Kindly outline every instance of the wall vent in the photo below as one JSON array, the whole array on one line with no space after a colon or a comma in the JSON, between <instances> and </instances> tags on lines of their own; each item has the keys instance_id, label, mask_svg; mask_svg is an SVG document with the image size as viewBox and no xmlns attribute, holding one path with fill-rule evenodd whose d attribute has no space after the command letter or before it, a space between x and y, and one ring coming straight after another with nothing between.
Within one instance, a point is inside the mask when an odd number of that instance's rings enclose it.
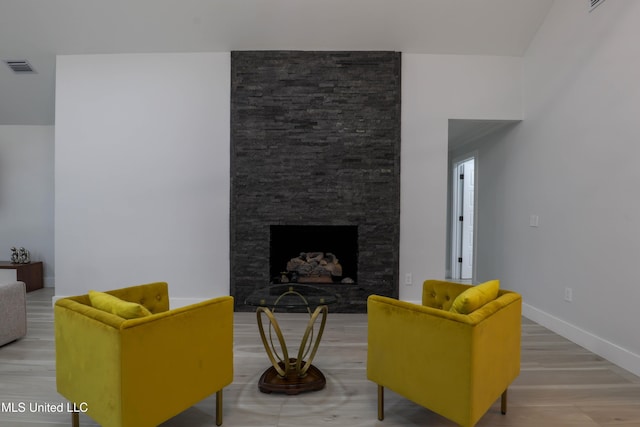
<instances>
[{"instance_id":1,"label":"wall vent","mask_svg":"<svg viewBox=\"0 0 640 427\"><path fill-rule=\"evenodd\" d=\"M27 73L35 73L35 71L29 62L25 60L6 60L5 63L16 73L22 74Z\"/></svg>"},{"instance_id":2,"label":"wall vent","mask_svg":"<svg viewBox=\"0 0 640 427\"><path fill-rule=\"evenodd\" d=\"M593 10L601 4L604 3L605 0L589 0L590 6L589 12L593 11Z\"/></svg>"}]
</instances>

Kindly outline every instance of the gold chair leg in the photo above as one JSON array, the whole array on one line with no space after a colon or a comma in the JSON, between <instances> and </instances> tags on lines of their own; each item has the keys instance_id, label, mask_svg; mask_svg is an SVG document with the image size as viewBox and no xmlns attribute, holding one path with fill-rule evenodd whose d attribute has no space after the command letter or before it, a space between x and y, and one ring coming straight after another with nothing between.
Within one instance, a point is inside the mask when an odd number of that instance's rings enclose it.
<instances>
[{"instance_id":1,"label":"gold chair leg","mask_svg":"<svg viewBox=\"0 0 640 427\"><path fill-rule=\"evenodd\" d=\"M221 426L223 422L223 393L222 389L217 392L216 393L216 424L217 426Z\"/></svg>"},{"instance_id":2,"label":"gold chair leg","mask_svg":"<svg viewBox=\"0 0 640 427\"><path fill-rule=\"evenodd\" d=\"M72 427L79 427L79 413L77 412L72 412L71 415L72 423Z\"/></svg>"},{"instance_id":3,"label":"gold chair leg","mask_svg":"<svg viewBox=\"0 0 640 427\"><path fill-rule=\"evenodd\" d=\"M506 414L507 410L507 394L508 388L507 390L506 388L501 397L501 412L504 416Z\"/></svg>"},{"instance_id":4,"label":"gold chair leg","mask_svg":"<svg viewBox=\"0 0 640 427\"><path fill-rule=\"evenodd\" d=\"M380 385L378 385L378 418L381 422L384 418L384 387Z\"/></svg>"}]
</instances>

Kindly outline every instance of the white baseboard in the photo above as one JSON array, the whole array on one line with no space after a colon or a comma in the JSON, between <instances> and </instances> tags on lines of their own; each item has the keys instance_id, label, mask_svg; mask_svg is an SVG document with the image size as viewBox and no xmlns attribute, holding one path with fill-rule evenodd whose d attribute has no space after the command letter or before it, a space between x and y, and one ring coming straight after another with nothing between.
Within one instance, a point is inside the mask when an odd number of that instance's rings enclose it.
<instances>
[{"instance_id":1,"label":"white baseboard","mask_svg":"<svg viewBox=\"0 0 640 427\"><path fill-rule=\"evenodd\" d=\"M593 334L552 315L527 304L523 303L523 316L541 325L571 341L619 366L624 369L629 371L635 375L640 376L640 356L609 341Z\"/></svg>"}]
</instances>

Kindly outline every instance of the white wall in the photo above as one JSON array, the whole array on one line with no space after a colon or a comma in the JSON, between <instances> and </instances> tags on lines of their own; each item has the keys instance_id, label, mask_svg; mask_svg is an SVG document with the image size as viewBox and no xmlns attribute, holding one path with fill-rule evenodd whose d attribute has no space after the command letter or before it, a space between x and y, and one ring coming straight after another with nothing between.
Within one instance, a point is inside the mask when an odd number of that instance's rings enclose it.
<instances>
[{"instance_id":1,"label":"white wall","mask_svg":"<svg viewBox=\"0 0 640 427\"><path fill-rule=\"evenodd\" d=\"M448 154L448 118L465 119L518 120L522 118L522 58L503 57L402 54L402 103L401 200L400 265L400 299L411 301L421 301L422 283L425 279L444 279L446 262ZM405 285L405 277L409 272L413 278L413 285Z\"/></svg>"},{"instance_id":2,"label":"white wall","mask_svg":"<svg viewBox=\"0 0 640 427\"><path fill-rule=\"evenodd\" d=\"M169 281L173 296L195 299L214 294L228 293L229 125L229 54L155 54L147 55L114 55L62 56L58 58L56 113L56 218L57 296L82 293L91 288L106 289L157 280ZM444 276L446 223L447 119L453 118L521 119L521 59L510 57L488 57L404 54L403 59L401 242L401 273L412 272L415 285L400 288L401 299L419 299L422 279Z\"/></svg>"},{"instance_id":3,"label":"white wall","mask_svg":"<svg viewBox=\"0 0 640 427\"><path fill-rule=\"evenodd\" d=\"M155 281L168 281L173 300L196 299L229 294L229 151L230 57L229 53L195 53L191 54L148 54L59 56L57 60L55 152L56 194L55 211L56 297L85 293L89 289L105 290Z\"/></svg>"},{"instance_id":4,"label":"white wall","mask_svg":"<svg viewBox=\"0 0 640 427\"><path fill-rule=\"evenodd\" d=\"M42 261L44 266L44 276L45 286L54 286L54 228L53 223L54 201L54 130L52 126L0 126L0 260L10 260L10 248L22 246L29 250L33 261Z\"/></svg>"},{"instance_id":5,"label":"white wall","mask_svg":"<svg viewBox=\"0 0 640 427\"><path fill-rule=\"evenodd\" d=\"M640 253L637 219L640 215L637 185L640 180L640 132L637 124L640 107L640 43L640 2L629 0L606 1L590 14L584 2L556 2L524 58L525 119L521 124L496 136L480 154L481 184L479 215L489 233L480 231L478 250L485 259L479 260L480 276L499 277L512 288L523 294L526 315L640 376L640 341L637 329L637 302L640 298L637 266ZM528 227L530 214L539 215L539 228ZM563 301L566 287L573 289L573 302Z\"/></svg>"}]
</instances>

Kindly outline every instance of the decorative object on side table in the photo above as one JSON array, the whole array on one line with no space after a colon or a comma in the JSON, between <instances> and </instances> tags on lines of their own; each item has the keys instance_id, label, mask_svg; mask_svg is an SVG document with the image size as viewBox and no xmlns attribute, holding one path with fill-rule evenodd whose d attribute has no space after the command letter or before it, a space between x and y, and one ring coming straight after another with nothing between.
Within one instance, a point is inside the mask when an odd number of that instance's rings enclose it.
<instances>
[{"instance_id":1,"label":"decorative object on side table","mask_svg":"<svg viewBox=\"0 0 640 427\"><path fill-rule=\"evenodd\" d=\"M16 264L27 264L31 262L30 258L30 254L28 250L21 246L18 250L16 247L11 247L11 263Z\"/></svg>"},{"instance_id":2,"label":"decorative object on side table","mask_svg":"<svg viewBox=\"0 0 640 427\"><path fill-rule=\"evenodd\" d=\"M31 262L30 258L30 254L28 250L27 251L24 247L20 247L18 250L19 262L21 264L27 264Z\"/></svg>"},{"instance_id":3,"label":"decorative object on side table","mask_svg":"<svg viewBox=\"0 0 640 427\"><path fill-rule=\"evenodd\" d=\"M19 262L19 258L18 251L16 247L11 247L11 263L17 264Z\"/></svg>"}]
</instances>

